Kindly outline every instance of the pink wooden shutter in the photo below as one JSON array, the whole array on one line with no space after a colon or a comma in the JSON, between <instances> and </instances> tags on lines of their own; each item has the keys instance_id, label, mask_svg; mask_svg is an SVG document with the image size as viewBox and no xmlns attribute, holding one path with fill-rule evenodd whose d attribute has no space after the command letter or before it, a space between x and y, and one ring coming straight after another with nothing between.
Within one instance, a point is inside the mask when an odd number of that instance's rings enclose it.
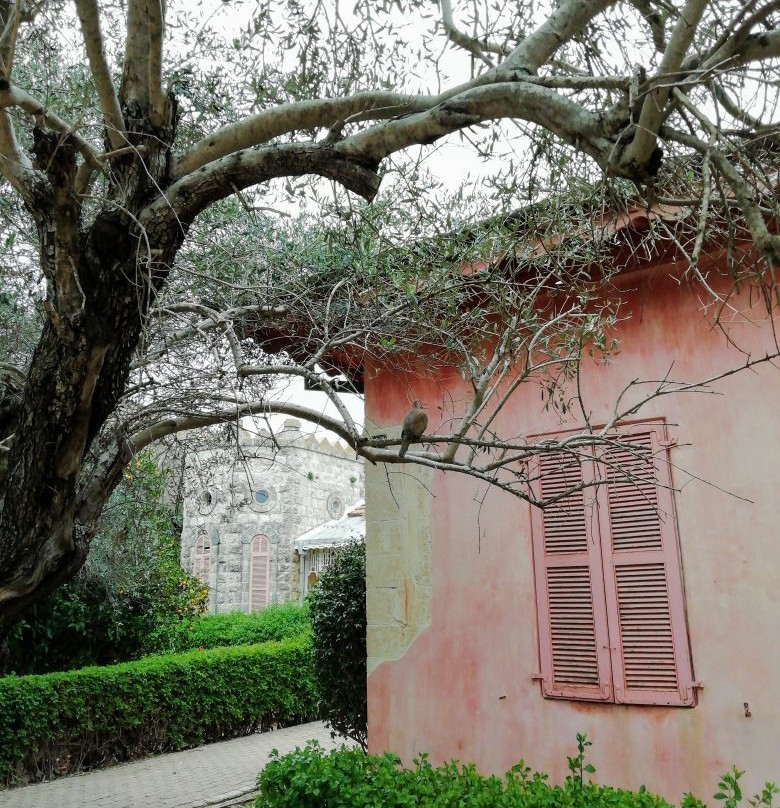
<instances>
[{"instance_id":1,"label":"pink wooden shutter","mask_svg":"<svg viewBox=\"0 0 780 808\"><path fill-rule=\"evenodd\" d=\"M268 539L264 536L255 536L252 541L250 549L249 612L259 611L267 606L269 597L269 582L270 556Z\"/></svg>"},{"instance_id":2,"label":"pink wooden shutter","mask_svg":"<svg viewBox=\"0 0 780 808\"><path fill-rule=\"evenodd\" d=\"M580 490L543 509L532 508L532 529L543 693L547 696L596 700L611 700L606 614L598 537L591 489L586 493ZM544 498L549 498L583 482L583 463L567 454L540 455L530 465L531 477L538 476L537 491Z\"/></svg>"},{"instance_id":3,"label":"pink wooden shutter","mask_svg":"<svg viewBox=\"0 0 780 808\"><path fill-rule=\"evenodd\" d=\"M211 559L211 542L207 535L201 534L196 538L193 566L193 574L201 580L204 584L208 584L209 580Z\"/></svg>"},{"instance_id":4,"label":"pink wooden shutter","mask_svg":"<svg viewBox=\"0 0 780 808\"><path fill-rule=\"evenodd\" d=\"M622 703L692 705L695 700L684 605L683 588L670 470L662 425L649 430L619 437L631 447L611 449L604 452L606 483L599 492L605 587L610 633L615 700Z\"/></svg>"}]
</instances>

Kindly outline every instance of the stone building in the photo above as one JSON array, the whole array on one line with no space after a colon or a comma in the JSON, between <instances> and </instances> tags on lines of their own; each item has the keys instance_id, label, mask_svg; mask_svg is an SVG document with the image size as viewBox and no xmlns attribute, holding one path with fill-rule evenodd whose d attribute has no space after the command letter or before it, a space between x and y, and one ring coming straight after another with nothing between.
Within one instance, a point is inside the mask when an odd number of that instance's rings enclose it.
<instances>
[{"instance_id":1,"label":"stone building","mask_svg":"<svg viewBox=\"0 0 780 808\"><path fill-rule=\"evenodd\" d=\"M187 459L187 479L181 547L182 568L202 578L210 586L209 612L257 611L274 602L299 598L300 558L294 547L294 540L321 524L343 517L349 508L363 499L364 483L363 465L348 448L336 441L301 432L299 420L287 419L281 432L271 435L240 430L238 446L229 451L209 449L194 453Z\"/></svg>"}]
</instances>

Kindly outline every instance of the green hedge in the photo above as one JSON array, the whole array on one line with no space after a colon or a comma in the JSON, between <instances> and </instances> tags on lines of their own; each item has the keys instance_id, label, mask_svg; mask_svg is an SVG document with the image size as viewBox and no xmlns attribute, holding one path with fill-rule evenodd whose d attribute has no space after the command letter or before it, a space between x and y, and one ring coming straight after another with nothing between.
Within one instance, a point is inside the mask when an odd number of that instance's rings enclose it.
<instances>
[{"instance_id":1,"label":"green hedge","mask_svg":"<svg viewBox=\"0 0 780 808\"><path fill-rule=\"evenodd\" d=\"M211 648L258 643L296 637L309 632L312 627L307 606L294 603L272 604L263 611L249 614L238 612L219 615L203 615L180 623L160 639L158 651L168 653L200 648Z\"/></svg>"},{"instance_id":2,"label":"green hedge","mask_svg":"<svg viewBox=\"0 0 780 808\"><path fill-rule=\"evenodd\" d=\"M577 755L567 758L570 774L562 785L549 785L546 774L533 772L521 761L502 777L480 775L473 765L463 765L453 762L437 767L432 766L425 755L415 760L413 769L404 769L396 755L371 756L358 749L341 748L326 754L315 741L282 757L274 750L268 763L257 779L259 794L255 803L256 808L437 808L672 808L671 804L641 787L635 791L599 785L587 779L596 769L585 762L587 748L592 745L584 734L577 734ZM740 808L745 800L739 781L744 772L733 768L721 776L714 798L725 808ZM768 781L761 791L747 801L751 808L772 808L780 788ZM689 793L682 796L680 808L706 808L702 801Z\"/></svg>"},{"instance_id":3,"label":"green hedge","mask_svg":"<svg viewBox=\"0 0 780 808\"><path fill-rule=\"evenodd\" d=\"M308 596L312 627L312 648L315 680L320 697L320 715L334 731L352 739L365 749L367 740L367 720L366 661L367 657L366 634L367 623L366 600L366 552L364 542L353 542L339 549L329 565L321 574L316 586L311 588Z\"/></svg>"},{"instance_id":4,"label":"green hedge","mask_svg":"<svg viewBox=\"0 0 780 808\"><path fill-rule=\"evenodd\" d=\"M582 777L572 776L561 786L550 786L544 774L533 773L521 762L502 778L478 774L473 766L461 766L453 762L434 768L423 755L412 770L402 769L398 758L390 754L370 756L357 749L342 749L326 754L313 742L285 756L275 755L258 777L259 795L255 804L259 808L362 808L368 806L395 808L423 806L433 808L636 808L672 808L665 800L642 789L635 792L583 782ZM701 804L689 799L683 802L686 808Z\"/></svg>"},{"instance_id":5,"label":"green hedge","mask_svg":"<svg viewBox=\"0 0 780 808\"><path fill-rule=\"evenodd\" d=\"M307 636L275 643L209 650L149 658L113 666L22 677L10 676L0 679L0 783L13 784L173 750L248 734L276 723L287 726L316 716L316 695L312 676L310 642Z\"/></svg>"}]
</instances>

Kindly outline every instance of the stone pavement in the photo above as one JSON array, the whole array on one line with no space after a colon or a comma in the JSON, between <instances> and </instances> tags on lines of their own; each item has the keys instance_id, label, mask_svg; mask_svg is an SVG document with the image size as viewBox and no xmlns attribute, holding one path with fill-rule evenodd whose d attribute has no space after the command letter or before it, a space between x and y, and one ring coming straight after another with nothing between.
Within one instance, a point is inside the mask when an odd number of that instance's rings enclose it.
<instances>
[{"instance_id":1,"label":"stone pavement","mask_svg":"<svg viewBox=\"0 0 780 808\"><path fill-rule=\"evenodd\" d=\"M326 750L340 744L342 740L332 741L329 730L319 721L289 728L258 734L128 763L85 774L77 774L52 781L0 792L0 808L207 808L225 808L243 804L253 798L257 774L267 762L269 752L274 748L285 754L310 739L317 739Z\"/></svg>"}]
</instances>

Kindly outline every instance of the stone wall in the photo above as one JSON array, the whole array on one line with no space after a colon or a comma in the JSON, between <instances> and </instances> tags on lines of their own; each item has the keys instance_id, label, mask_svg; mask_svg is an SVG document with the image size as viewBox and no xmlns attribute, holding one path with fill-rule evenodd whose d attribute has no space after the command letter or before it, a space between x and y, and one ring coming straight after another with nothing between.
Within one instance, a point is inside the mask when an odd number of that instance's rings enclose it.
<instances>
[{"instance_id":1,"label":"stone wall","mask_svg":"<svg viewBox=\"0 0 780 808\"><path fill-rule=\"evenodd\" d=\"M293 541L301 534L325 522L343 516L347 508L364 498L364 475L362 461L356 459L353 451L336 442L300 432L300 422L289 418L281 432L273 434L240 431L239 444L231 449L199 451L188 457L181 551L182 567L191 573L194 568L195 543L202 533L208 537L211 553L208 581L210 592L209 611L218 613L250 610L250 559L252 539L258 536L267 536L270 547L268 602L282 602L298 596L298 569L294 560Z\"/></svg>"},{"instance_id":2,"label":"stone wall","mask_svg":"<svg viewBox=\"0 0 780 808\"><path fill-rule=\"evenodd\" d=\"M394 475L392 487L388 486L385 470L371 465L367 478L366 518L367 628L367 667L369 675L383 661L401 658L417 637L431 623L433 583L431 529L431 489L434 477L430 469L420 466L406 465L403 474Z\"/></svg>"}]
</instances>

